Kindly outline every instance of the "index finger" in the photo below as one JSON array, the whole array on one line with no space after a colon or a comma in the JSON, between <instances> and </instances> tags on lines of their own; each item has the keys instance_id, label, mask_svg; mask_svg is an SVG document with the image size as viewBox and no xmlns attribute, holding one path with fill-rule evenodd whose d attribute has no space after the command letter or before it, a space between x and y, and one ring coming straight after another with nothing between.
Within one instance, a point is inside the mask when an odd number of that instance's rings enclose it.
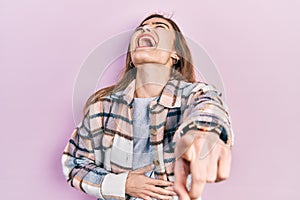
<instances>
[{"instance_id":1,"label":"index finger","mask_svg":"<svg viewBox=\"0 0 300 200\"><path fill-rule=\"evenodd\" d=\"M188 174L185 168L188 163L186 163L186 161L181 158L180 158L175 161L174 177L175 178L174 187L175 191L179 197L179 199L187 200L191 199L189 197L188 191L186 187L186 183Z\"/></svg>"},{"instance_id":2,"label":"index finger","mask_svg":"<svg viewBox=\"0 0 300 200\"><path fill-rule=\"evenodd\" d=\"M201 150L202 147L205 142L205 140L201 139L197 139L196 142L198 143L194 143L194 148L195 152L194 152L196 156L194 156L190 163L190 170L192 178L191 187L190 192L189 190L189 195L192 199L196 199L200 197L201 196L205 186L208 174L207 169L209 162L209 161L208 157L200 158Z\"/></svg>"}]
</instances>

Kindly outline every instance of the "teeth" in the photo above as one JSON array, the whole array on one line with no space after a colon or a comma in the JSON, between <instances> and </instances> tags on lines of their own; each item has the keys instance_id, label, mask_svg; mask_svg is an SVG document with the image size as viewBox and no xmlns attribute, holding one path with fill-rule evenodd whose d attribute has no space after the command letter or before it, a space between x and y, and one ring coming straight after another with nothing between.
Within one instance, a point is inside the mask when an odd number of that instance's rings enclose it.
<instances>
[{"instance_id":1,"label":"teeth","mask_svg":"<svg viewBox=\"0 0 300 200\"><path fill-rule=\"evenodd\" d=\"M143 36L139 38L138 42L138 46L141 47L153 47L155 44L155 42L153 38L148 36Z\"/></svg>"}]
</instances>

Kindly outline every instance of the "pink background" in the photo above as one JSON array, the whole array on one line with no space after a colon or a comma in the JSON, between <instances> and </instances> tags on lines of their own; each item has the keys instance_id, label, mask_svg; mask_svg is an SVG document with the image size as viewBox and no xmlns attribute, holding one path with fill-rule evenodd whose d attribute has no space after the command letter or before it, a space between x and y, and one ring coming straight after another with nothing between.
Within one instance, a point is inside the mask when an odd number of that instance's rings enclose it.
<instances>
[{"instance_id":1,"label":"pink background","mask_svg":"<svg viewBox=\"0 0 300 200\"><path fill-rule=\"evenodd\" d=\"M39 199L50 200L57 199L72 200L95 199L77 191L68 186L62 174L60 159L61 154L75 125L73 120L72 101L73 86L82 63L94 47L112 36L135 27L146 15L160 11L174 14L173 19L178 23L185 34L205 48L217 66L222 76L226 92L226 100L231 112L236 138L236 144L233 151L234 157L231 177L225 182L207 185L203 199L224 199L239 200L267 199L278 200L282 199L295 200L300 199L298 181L300 177L299 135L300 94L300 61L299 57L300 49L300 2L295 0L265 0L189 1L185 0L177 1L108 1L50 0L46 1L34 0L15 1L11 0L0 0L0 62L1 70L0 77L1 101L1 168L0 173L1 199Z\"/></svg>"}]
</instances>

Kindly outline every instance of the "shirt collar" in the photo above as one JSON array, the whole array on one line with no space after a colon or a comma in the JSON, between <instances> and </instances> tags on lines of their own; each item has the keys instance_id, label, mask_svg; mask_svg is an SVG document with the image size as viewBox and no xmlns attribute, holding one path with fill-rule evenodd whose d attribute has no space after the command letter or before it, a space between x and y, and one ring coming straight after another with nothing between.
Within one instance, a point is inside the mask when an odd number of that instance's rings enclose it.
<instances>
[{"instance_id":1,"label":"shirt collar","mask_svg":"<svg viewBox=\"0 0 300 200\"><path fill-rule=\"evenodd\" d=\"M167 83L163 89L162 93L160 94L159 98L156 99L157 103L165 107L172 108L180 107L181 103L182 89L184 81L179 80L175 79L170 79ZM127 103L128 107L132 105L134 99L135 87L136 80L134 79L125 89L116 93L111 94L111 98L119 100L123 100Z\"/></svg>"}]
</instances>

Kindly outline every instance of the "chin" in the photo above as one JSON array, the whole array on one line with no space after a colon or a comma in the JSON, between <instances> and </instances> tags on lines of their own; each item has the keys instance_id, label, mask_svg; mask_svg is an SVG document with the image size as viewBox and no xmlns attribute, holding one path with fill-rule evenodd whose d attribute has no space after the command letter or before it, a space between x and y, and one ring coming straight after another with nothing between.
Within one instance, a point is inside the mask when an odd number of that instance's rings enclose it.
<instances>
[{"instance_id":1,"label":"chin","mask_svg":"<svg viewBox=\"0 0 300 200\"><path fill-rule=\"evenodd\" d=\"M131 58L132 56L133 63L140 64L152 62L155 62L155 56L148 52L143 51L143 53L141 50L140 52L136 52L132 53Z\"/></svg>"},{"instance_id":2,"label":"chin","mask_svg":"<svg viewBox=\"0 0 300 200\"><path fill-rule=\"evenodd\" d=\"M143 50L137 50L131 53L131 57L133 61L136 65L139 64L152 63L156 63L160 64L165 63L167 62L170 56L169 53L157 51Z\"/></svg>"}]
</instances>

